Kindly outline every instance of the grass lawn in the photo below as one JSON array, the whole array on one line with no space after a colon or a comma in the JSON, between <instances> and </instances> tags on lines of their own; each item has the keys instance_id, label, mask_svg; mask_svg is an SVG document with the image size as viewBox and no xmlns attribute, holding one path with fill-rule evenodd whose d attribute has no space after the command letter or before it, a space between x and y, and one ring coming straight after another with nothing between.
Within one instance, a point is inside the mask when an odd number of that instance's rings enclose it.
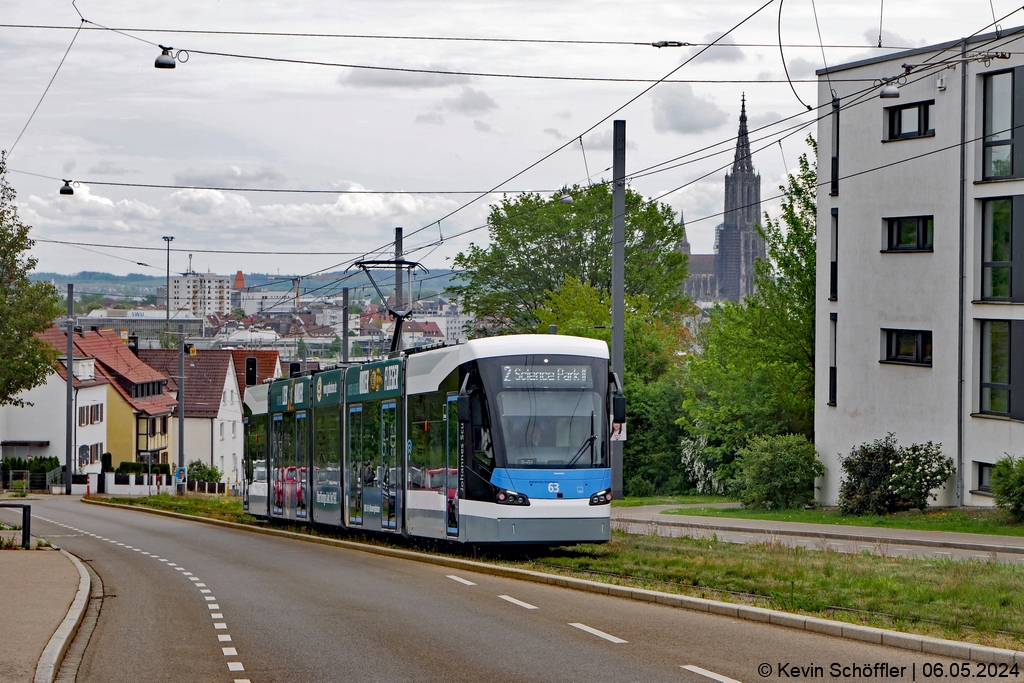
<instances>
[{"instance_id":1,"label":"grass lawn","mask_svg":"<svg viewBox=\"0 0 1024 683\"><path fill-rule=\"evenodd\" d=\"M1024 649L1024 565L972 560L890 557L793 548L777 544L733 544L715 540L628 535L615 531L609 544L585 544L542 550L478 548L481 559L518 567L762 607L885 628L1014 649ZM145 506L251 524L256 520L242 511L240 499L221 497L175 497L164 495L141 498L109 498L107 502ZM398 537L319 529L311 533L462 557L469 557L469 549L446 544L439 549L433 541L405 541Z\"/></svg>"},{"instance_id":2,"label":"grass lawn","mask_svg":"<svg viewBox=\"0 0 1024 683\"><path fill-rule=\"evenodd\" d=\"M729 502L734 500L724 496L712 495L677 495L673 496L629 497L612 500L613 507L631 507L651 505L674 505L703 504Z\"/></svg>"},{"instance_id":3,"label":"grass lawn","mask_svg":"<svg viewBox=\"0 0 1024 683\"><path fill-rule=\"evenodd\" d=\"M731 518L760 519L776 521L904 529L928 531L943 531L967 533L1024 536L1024 524L1012 521L1005 513L997 509L942 509L896 513L886 516L871 515L861 516L844 516L834 509L793 510L767 511L740 509L689 508L665 511L670 514Z\"/></svg>"},{"instance_id":4,"label":"grass lawn","mask_svg":"<svg viewBox=\"0 0 1024 683\"><path fill-rule=\"evenodd\" d=\"M786 547L780 544L744 545L698 539L633 536L615 532L609 545L577 545L516 562L520 566L541 571L563 572L605 581L758 606L879 627L1016 649L1024 646L1024 593L1019 589L1024 579L1024 566L975 560L921 559L854 554Z\"/></svg>"}]
</instances>

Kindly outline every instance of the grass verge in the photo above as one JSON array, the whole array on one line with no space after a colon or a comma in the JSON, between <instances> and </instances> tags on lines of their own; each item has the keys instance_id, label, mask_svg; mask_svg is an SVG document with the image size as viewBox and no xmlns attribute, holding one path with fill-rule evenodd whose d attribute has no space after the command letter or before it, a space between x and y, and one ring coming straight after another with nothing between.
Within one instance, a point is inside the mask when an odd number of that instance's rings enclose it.
<instances>
[{"instance_id":1,"label":"grass verge","mask_svg":"<svg viewBox=\"0 0 1024 683\"><path fill-rule=\"evenodd\" d=\"M994 535L1024 536L1024 524L1013 521L1007 514L998 509L941 509L895 513L887 516L871 515L860 516L842 515L836 509L791 510L765 511L761 510L705 508L688 508L665 511L670 514L727 518L759 519L772 521L808 523L843 526L854 526L931 531L942 531Z\"/></svg>"},{"instance_id":2,"label":"grass verge","mask_svg":"<svg viewBox=\"0 0 1024 683\"><path fill-rule=\"evenodd\" d=\"M547 549L480 549L482 559L516 567L755 606L860 624L1019 650L1024 645L1024 565L974 560L926 559L838 553L827 547L821 551L773 543L742 545L703 539L636 536L615 532L608 544L585 544ZM242 511L238 499L154 496L146 498L104 500L252 524L256 520ZM465 557L469 549L429 542L405 542L396 537L318 529L309 533Z\"/></svg>"},{"instance_id":3,"label":"grass verge","mask_svg":"<svg viewBox=\"0 0 1024 683\"><path fill-rule=\"evenodd\" d=\"M678 495L674 496L628 497L612 500L613 507L632 507L652 505L680 505L722 503L736 501L725 496L711 495Z\"/></svg>"}]
</instances>

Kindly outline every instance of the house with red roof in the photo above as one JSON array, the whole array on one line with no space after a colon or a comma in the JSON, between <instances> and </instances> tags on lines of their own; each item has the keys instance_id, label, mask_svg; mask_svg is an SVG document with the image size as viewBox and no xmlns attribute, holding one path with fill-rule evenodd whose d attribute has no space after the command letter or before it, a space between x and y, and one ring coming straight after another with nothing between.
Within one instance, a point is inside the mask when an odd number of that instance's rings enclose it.
<instances>
[{"instance_id":1,"label":"house with red roof","mask_svg":"<svg viewBox=\"0 0 1024 683\"><path fill-rule=\"evenodd\" d=\"M237 378L232 350L196 350L196 355L184 357L184 454L186 463L198 460L219 470L222 475L222 481L230 486L238 482L241 472L243 452L242 397ZM166 378L169 391L178 399L180 395L179 351L171 349L140 349L139 358Z\"/></svg>"}]
</instances>

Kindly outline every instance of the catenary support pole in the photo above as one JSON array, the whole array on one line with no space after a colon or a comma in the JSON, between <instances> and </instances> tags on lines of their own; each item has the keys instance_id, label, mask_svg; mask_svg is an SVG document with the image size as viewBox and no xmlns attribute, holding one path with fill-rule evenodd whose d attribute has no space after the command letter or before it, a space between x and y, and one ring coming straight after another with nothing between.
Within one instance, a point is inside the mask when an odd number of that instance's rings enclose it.
<instances>
[{"instance_id":1,"label":"catenary support pole","mask_svg":"<svg viewBox=\"0 0 1024 683\"><path fill-rule=\"evenodd\" d=\"M345 364L349 361L349 341L348 337L349 327L349 288L345 287L342 291L343 336L342 343L342 359Z\"/></svg>"},{"instance_id":2,"label":"catenary support pole","mask_svg":"<svg viewBox=\"0 0 1024 683\"><path fill-rule=\"evenodd\" d=\"M395 268L395 301L394 310L400 312L403 310L403 267L398 263ZM402 261L404 251L403 244L403 227L395 227L395 262ZM401 351L401 346L398 347L397 351Z\"/></svg>"},{"instance_id":3,"label":"catenary support pole","mask_svg":"<svg viewBox=\"0 0 1024 683\"><path fill-rule=\"evenodd\" d=\"M66 376L66 455L64 483L66 496L72 494L72 479L74 452L74 409L73 386L74 366L73 362L74 356L73 336L74 332L74 284L68 283L67 289Z\"/></svg>"},{"instance_id":4,"label":"catenary support pole","mask_svg":"<svg viewBox=\"0 0 1024 683\"><path fill-rule=\"evenodd\" d=\"M178 327L179 335L179 364L178 387L177 395L178 403L177 409L178 413L178 468L185 467L184 440L185 424L185 342L184 325L180 323Z\"/></svg>"},{"instance_id":5,"label":"catenary support pole","mask_svg":"<svg viewBox=\"0 0 1024 683\"><path fill-rule=\"evenodd\" d=\"M625 232L625 170L626 120L614 120L613 125L613 197L612 282L612 370L624 382L624 282L625 258L624 254ZM619 498L623 497L623 443L615 440L612 445L612 495Z\"/></svg>"}]
</instances>

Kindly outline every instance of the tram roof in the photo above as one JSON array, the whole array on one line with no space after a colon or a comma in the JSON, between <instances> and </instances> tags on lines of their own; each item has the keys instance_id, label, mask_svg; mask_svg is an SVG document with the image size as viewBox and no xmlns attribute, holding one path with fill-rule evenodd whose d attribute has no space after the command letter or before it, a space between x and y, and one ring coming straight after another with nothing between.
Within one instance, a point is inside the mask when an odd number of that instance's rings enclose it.
<instances>
[{"instance_id":1,"label":"tram roof","mask_svg":"<svg viewBox=\"0 0 1024 683\"><path fill-rule=\"evenodd\" d=\"M576 355L609 359L609 352L607 344L601 340L564 335L526 334L491 337L472 340L463 345L463 360L513 355L535 354Z\"/></svg>"}]
</instances>

